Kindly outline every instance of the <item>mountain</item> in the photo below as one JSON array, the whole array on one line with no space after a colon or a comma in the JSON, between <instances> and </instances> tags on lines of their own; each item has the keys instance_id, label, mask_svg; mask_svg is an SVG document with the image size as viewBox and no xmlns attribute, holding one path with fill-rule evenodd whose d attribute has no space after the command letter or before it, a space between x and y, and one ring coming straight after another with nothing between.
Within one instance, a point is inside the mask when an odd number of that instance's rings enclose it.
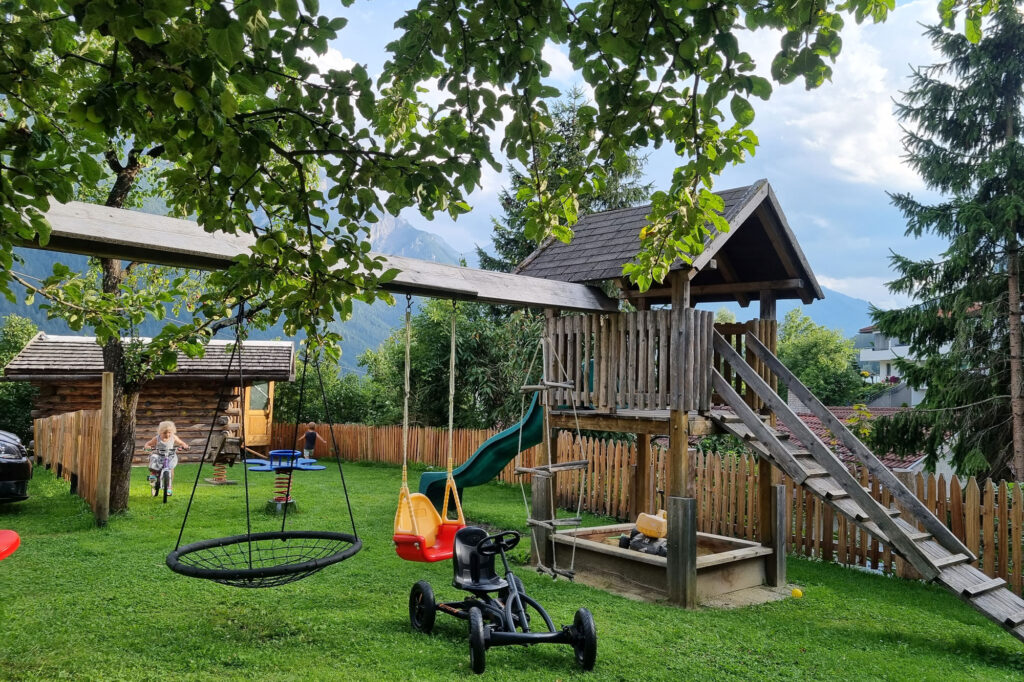
<instances>
[{"instance_id":1,"label":"mountain","mask_svg":"<svg viewBox=\"0 0 1024 682\"><path fill-rule=\"evenodd\" d=\"M780 323L789 311L799 307L803 309L803 313L812 319L816 324L841 330L845 337L851 337L857 334L858 330L871 324L869 312L870 305L868 301L851 297L836 291L822 287L825 298L806 306L800 300L781 300L777 302L777 316ZM758 314L756 299L749 307L743 309L736 303L727 303L701 304L701 308L716 311L723 307L734 313L738 322L756 318Z\"/></svg>"}]
</instances>

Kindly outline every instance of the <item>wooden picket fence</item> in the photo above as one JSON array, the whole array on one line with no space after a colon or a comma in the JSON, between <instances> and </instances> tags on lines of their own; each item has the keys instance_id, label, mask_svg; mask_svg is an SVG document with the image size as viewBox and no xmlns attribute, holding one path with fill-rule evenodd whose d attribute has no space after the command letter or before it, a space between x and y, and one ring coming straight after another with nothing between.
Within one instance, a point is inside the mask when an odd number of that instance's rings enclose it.
<instances>
[{"instance_id":1,"label":"wooden picket fence","mask_svg":"<svg viewBox=\"0 0 1024 682\"><path fill-rule=\"evenodd\" d=\"M1021 488L1006 482L978 481L971 477L964 486L958 479L928 474L899 474L906 486L979 557L978 567L988 575L1005 579L1013 590L1020 594L1024 585L1024 501ZM637 486L646 480L649 484L648 499L662 507L666 476L667 450L653 444L650 475L645 478L637 470L636 443L576 437L564 430L558 438L557 461L590 460L589 470L567 470L555 479L557 505L630 521L640 510L636 508ZM783 475L777 482L785 486L789 553L915 578L914 570L880 543ZM690 450L700 531L750 539L758 537L757 500L758 468L755 456ZM346 424L334 426L334 437L345 460L401 464L401 426L376 427ZM443 469L447 451L447 430L434 428L410 428L409 461ZM458 466L496 430L462 430L454 433L454 460ZM502 483L517 483L514 466L532 466L546 462L543 446L535 446L507 465L498 478ZM884 506L893 504L891 498L865 470L850 469ZM273 448L294 447L294 425L277 424L274 429ZM329 444L332 438L326 424L316 428ZM329 448L319 444L315 456L328 456Z\"/></svg>"},{"instance_id":2,"label":"wooden picket fence","mask_svg":"<svg viewBox=\"0 0 1024 682\"><path fill-rule=\"evenodd\" d=\"M313 457L328 457L333 443L336 443L345 460L386 463L400 466L402 462L402 429L401 425L383 426L371 426L356 424L333 424L333 441L330 426L318 423L316 430L328 444L317 443ZM409 462L436 468L445 468L448 450L447 429L428 427L410 427L409 432ZM456 467L466 460L489 438L500 432L495 429L455 429L453 436L453 459ZM287 449L296 447L296 432L294 424L274 423L270 449ZM541 445L521 453L521 463L530 467L540 457ZM505 484L518 480L514 473L515 460L500 473L499 480ZM305 433L305 427L300 427L298 437Z\"/></svg>"},{"instance_id":3,"label":"wooden picket fence","mask_svg":"<svg viewBox=\"0 0 1024 682\"><path fill-rule=\"evenodd\" d=\"M102 431L101 410L81 410L34 420L34 448L38 465L44 466L71 483L71 492L83 498L96 511L101 448L101 435Z\"/></svg>"}]
</instances>

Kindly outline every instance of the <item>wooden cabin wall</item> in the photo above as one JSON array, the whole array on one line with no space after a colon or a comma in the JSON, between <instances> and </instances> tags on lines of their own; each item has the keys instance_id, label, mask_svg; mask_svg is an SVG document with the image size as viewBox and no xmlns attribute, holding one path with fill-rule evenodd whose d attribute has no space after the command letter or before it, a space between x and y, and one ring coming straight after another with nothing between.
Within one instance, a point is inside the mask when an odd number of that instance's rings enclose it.
<instances>
[{"instance_id":1,"label":"wooden cabin wall","mask_svg":"<svg viewBox=\"0 0 1024 682\"><path fill-rule=\"evenodd\" d=\"M138 464L144 461L142 449L144 443L156 435L159 422L167 420L175 422L178 436L192 448L179 451L179 461L197 461L202 454L214 413L220 404L221 387L219 382L203 381L175 381L152 382L143 388L140 394L136 412L136 452L134 460ZM37 418L84 409L100 409L100 380L87 380L56 383L33 382L39 389L32 417ZM237 397L238 387L228 387L224 389L235 397L225 400L221 410L234 422L238 422L240 411Z\"/></svg>"}]
</instances>

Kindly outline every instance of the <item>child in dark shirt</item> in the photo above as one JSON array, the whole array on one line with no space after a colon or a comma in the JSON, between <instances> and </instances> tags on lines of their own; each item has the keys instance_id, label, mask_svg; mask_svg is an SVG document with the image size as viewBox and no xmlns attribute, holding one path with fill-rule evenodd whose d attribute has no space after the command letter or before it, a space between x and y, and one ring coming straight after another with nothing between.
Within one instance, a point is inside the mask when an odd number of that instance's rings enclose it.
<instances>
[{"instance_id":1,"label":"child in dark shirt","mask_svg":"<svg viewBox=\"0 0 1024 682\"><path fill-rule=\"evenodd\" d=\"M326 445L327 441L318 434L315 430L315 423L310 421L307 425L307 431L297 439L297 445L303 442L303 456L306 458L312 458L315 447L318 441Z\"/></svg>"}]
</instances>

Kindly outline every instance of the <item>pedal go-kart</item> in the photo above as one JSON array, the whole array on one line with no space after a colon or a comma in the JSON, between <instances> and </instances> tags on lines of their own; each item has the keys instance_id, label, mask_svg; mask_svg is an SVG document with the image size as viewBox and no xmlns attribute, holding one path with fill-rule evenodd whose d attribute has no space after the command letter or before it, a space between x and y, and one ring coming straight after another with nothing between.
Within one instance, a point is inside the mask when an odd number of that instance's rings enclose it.
<instances>
[{"instance_id":1,"label":"pedal go-kart","mask_svg":"<svg viewBox=\"0 0 1024 682\"><path fill-rule=\"evenodd\" d=\"M506 554L520 542L520 534L513 530L490 535L481 528L469 526L460 530L455 534L453 555L454 577L452 586L470 593L472 597L456 602L435 602L433 590L429 582L420 580L413 586L409 601L410 622L414 629L429 634L432 630L438 610L468 621L471 669L478 674L484 672L486 650L492 646L515 645L530 645L544 643L567 644L573 647L577 664L586 671L594 668L597 651L597 636L592 614L584 607L576 611L573 624L557 629L542 606L526 594L522 583L510 569ZM495 572L495 555L500 555L504 570L504 579ZM544 630L533 631L530 625L535 624L538 615Z\"/></svg>"}]
</instances>

